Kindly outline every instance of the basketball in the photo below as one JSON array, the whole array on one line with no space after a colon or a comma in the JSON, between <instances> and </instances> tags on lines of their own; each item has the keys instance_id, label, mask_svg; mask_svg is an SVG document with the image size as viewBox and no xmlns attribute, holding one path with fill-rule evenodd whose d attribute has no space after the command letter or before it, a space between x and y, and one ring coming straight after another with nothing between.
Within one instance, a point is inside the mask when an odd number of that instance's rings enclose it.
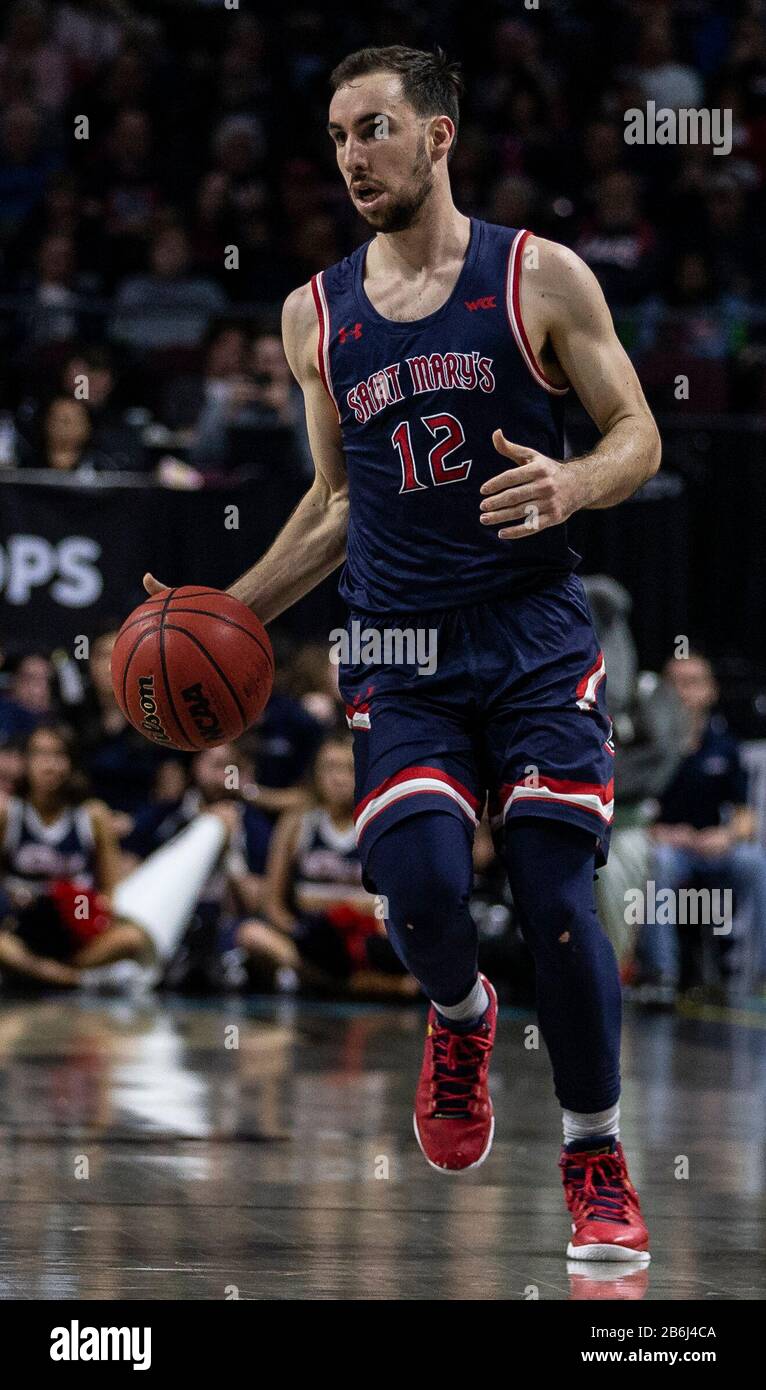
<instances>
[{"instance_id":1,"label":"basketball","mask_svg":"<svg viewBox=\"0 0 766 1390\"><path fill-rule=\"evenodd\" d=\"M123 623L113 649L111 668L115 697L131 725L155 744L183 751L195 751L216 746L242 734L259 716L271 695L275 663L270 640L260 619L245 605L225 592L209 587L183 586L163 591L138 606Z\"/></svg>"}]
</instances>

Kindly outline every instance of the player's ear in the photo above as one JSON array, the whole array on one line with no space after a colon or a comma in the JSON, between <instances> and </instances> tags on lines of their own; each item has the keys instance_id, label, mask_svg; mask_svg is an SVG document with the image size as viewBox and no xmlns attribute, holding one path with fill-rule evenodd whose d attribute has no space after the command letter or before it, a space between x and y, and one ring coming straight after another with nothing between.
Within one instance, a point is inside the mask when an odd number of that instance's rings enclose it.
<instances>
[{"instance_id":1,"label":"player's ear","mask_svg":"<svg viewBox=\"0 0 766 1390\"><path fill-rule=\"evenodd\" d=\"M455 138L455 126L449 117L445 116L433 117L429 124L430 129L426 133L432 159L439 160L447 156Z\"/></svg>"}]
</instances>

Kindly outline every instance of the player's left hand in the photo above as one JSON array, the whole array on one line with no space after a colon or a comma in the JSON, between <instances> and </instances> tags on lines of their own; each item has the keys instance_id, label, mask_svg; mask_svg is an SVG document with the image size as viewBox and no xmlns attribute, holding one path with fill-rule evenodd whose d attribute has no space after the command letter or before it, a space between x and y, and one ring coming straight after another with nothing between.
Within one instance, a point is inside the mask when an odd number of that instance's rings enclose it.
<instances>
[{"instance_id":1,"label":"player's left hand","mask_svg":"<svg viewBox=\"0 0 766 1390\"><path fill-rule=\"evenodd\" d=\"M513 461L512 467L485 482L480 489L483 499L480 506L482 525L504 525L498 533L500 539L518 539L533 535L545 528L560 524L568 519L578 507L575 476L565 465L532 449L509 441L498 428L491 437L498 453Z\"/></svg>"}]
</instances>

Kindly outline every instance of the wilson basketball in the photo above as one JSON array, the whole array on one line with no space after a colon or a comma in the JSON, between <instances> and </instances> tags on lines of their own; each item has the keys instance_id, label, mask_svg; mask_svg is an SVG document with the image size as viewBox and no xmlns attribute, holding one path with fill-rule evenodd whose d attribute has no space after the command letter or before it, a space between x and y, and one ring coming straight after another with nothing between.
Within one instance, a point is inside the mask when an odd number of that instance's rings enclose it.
<instances>
[{"instance_id":1,"label":"wilson basketball","mask_svg":"<svg viewBox=\"0 0 766 1390\"><path fill-rule=\"evenodd\" d=\"M270 640L259 618L242 602L217 589L189 585L167 590L146 600L129 615L119 632L110 661L115 696L126 718L138 731L158 745L185 751L214 747L240 735L259 716L268 701L273 684L274 662Z\"/></svg>"}]
</instances>

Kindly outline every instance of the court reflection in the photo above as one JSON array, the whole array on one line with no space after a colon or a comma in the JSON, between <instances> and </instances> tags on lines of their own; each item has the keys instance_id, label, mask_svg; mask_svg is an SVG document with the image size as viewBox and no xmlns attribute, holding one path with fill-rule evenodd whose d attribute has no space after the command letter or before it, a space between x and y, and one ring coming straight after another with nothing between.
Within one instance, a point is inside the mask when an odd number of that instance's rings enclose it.
<instances>
[{"instance_id":1,"label":"court reflection","mask_svg":"<svg viewBox=\"0 0 766 1390\"><path fill-rule=\"evenodd\" d=\"M485 1167L456 1179L427 1169L411 1135L411 1106L424 1022L420 1009L268 1002L163 1000L144 1004L59 998L0 1004L0 1167L3 1197L0 1298L493 1299L761 1298L766 1290L759 1226L764 1176L763 1116L759 1105L765 1033L665 1019L659 1031L628 1015L623 1119L633 1169L651 1225L655 1257L648 1269L565 1262L568 1225L557 1170L559 1117L544 1052L524 1049L525 1015L504 1014L492 1080L498 1124L496 1146ZM673 1167L678 1154L689 1155L690 1178L679 1182ZM725 1073L737 1087L720 1085Z\"/></svg>"}]
</instances>

